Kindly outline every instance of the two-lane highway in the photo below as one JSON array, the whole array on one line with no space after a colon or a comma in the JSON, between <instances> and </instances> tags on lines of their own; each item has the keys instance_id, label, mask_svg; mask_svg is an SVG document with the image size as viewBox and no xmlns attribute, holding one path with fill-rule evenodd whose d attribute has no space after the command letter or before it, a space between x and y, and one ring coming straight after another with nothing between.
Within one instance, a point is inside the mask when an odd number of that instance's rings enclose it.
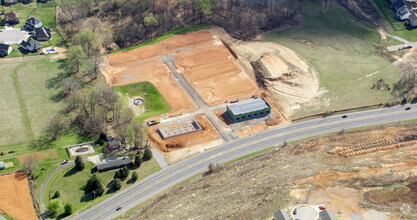
<instances>
[{"instance_id":1,"label":"two-lane highway","mask_svg":"<svg viewBox=\"0 0 417 220\"><path fill-rule=\"evenodd\" d=\"M343 119L341 115L333 116L305 121L292 124L268 130L255 135L237 139L226 143L213 149L209 150L186 159L164 169L136 183L132 186L118 193L95 206L76 216L72 219L94 220L92 219L111 219L121 214L121 211L125 211L170 187L198 173L205 171L210 163L223 163L231 160L272 146L276 146L281 144L285 141L291 141L331 132L335 132L345 129L361 127L366 126L413 119L417 118L417 105L408 105L406 106L398 106L390 108L372 110L347 114ZM116 211L117 207L123 207L121 210ZM412 107L408 110L405 110L406 107Z\"/></svg>"}]
</instances>

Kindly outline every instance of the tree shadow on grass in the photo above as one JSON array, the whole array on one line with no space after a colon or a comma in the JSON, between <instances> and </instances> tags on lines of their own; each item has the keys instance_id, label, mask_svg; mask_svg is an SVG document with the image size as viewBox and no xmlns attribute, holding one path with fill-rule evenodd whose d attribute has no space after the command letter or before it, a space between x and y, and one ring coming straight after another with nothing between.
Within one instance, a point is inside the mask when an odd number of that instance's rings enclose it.
<instances>
[{"instance_id":1,"label":"tree shadow on grass","mask_svg":"<svg viewBox=\"0 0 417 220\"><path fill-rule=\"evenodd\" d=\"M128 184L132 184L136 182L137 181L135 181L131 178L125 183Z\"/></svg>"},{"instance_id":2,"label":"tree shadow on grass","mask_svg":"<svg viewBox=\"0 0 417 220\"><path fill-rule=\"evenodd\" d=\"M62 101L65 97L64 91L60 91L54 95L53 94L50 98L50 100L55 102L57 103Z\"/></svg>"},{"instance_id":3,"label":"tree shadow on grass","mask_svg":"<svg viewBox=\"0 0 417 220\"><path fill-rule=\"evenodd\" d=\"M73 167L67 171L64 175L64 177L72 176L73 175L77 173L78 172L75 167L76 166Z\"/></svg>"}]
</instances>

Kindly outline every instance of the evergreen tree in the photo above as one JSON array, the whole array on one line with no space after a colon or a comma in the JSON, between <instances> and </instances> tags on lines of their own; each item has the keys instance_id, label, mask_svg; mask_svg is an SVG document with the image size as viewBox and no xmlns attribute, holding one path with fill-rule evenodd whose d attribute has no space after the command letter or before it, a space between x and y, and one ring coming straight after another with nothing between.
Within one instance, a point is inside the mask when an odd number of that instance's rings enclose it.
<instances>
[{"instance_id":1,"label":"evergreen tree","mask_svg":"<svg viewBox=\"0 0 417 220\"><path fill-rule=\"evenodd\" d=\"M135 158L134 164L136 167L140 167L142 162L142 159L138 154Z\"/></svg>"},{"instance_id":2,"label":"evergreen tree","mask_svg":"<svg viewBox=\"0 0 417 220\"><path fill-rule=\"evenodd\" d=\"M100 177L97 173L94 173L87 182L85 189L86 189L86 193L90 193L94 191L95 191L95 195L101 195L104 191L104 185L103 187L102 181Z\"/></svg>"},{"instance_id":3,"label":"evergreen tree","mask_svg":"<svg viewBox=\"0 0 417 220\"><path fill-rule=\"evenodd\" d=\"M136 172L137 171L133 171L132 173L132 177L131 178L133 182L136 182L138 178L138 176Z\"/></svg>"},{"instance_id":4,"label":"evergreen tree","mask_svg":"<svg viewBox=\"0 0 417 220\"><path fill-rule=\"evenodd\" d=\"M146 161L150 160L152 157L152 151L148 148L150 147L146 147L144 151L143 160Z\"/></svg>"},{"instance_id":5,"label":"evergreen tree","mask_svg":"<svg viewBox=\"0 0 417 220\"><path fill-rule=\"evenodd\" d=\"M75 160L75 169L79 171L83 170L85 166L83 161L81 157L81 156L78 155Z\"/></svg>"},{"instance_id":6,"label":"evergreen tree","mask_svg":"<svg viewBox=\"0 0 417 220\"><path fill-rule=\"evenodd\" d=\"M69 216L69 215L73 214L73 208L72 204L68 202L65 206L64 209L64 211L65 215Z\"/></svg>"}]
</instances>

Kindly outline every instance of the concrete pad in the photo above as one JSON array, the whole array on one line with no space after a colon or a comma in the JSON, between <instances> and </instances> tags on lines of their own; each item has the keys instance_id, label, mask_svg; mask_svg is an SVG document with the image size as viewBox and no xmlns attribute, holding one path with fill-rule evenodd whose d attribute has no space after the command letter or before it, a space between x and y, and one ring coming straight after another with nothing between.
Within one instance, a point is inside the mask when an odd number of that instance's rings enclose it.
<instances>
[{"instance_id":1,"label":"concrete pad","mask_svg":"<svg viewBox=\"0 0 417 220\"><path fill-rule=\"evenodd\" d=\"M9 30L5 29L1 29L0 34L0 42L2 42L8 44L17 44L24 40L26 40L28 36L25 31L21 31L17 29L11 29Z\"/></svg>"}]
</instances>

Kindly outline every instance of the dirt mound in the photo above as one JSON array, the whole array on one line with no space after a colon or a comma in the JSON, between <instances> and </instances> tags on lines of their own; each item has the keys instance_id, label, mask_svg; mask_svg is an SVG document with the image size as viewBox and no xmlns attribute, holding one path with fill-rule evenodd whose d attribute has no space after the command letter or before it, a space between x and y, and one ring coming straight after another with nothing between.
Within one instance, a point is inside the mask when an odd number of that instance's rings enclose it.
<instances>
[{"instance_id":1,"label":"dirt mound","mask_svg":"<svg viewBox=\"0 0 417 220\"><path fill-rule=\"evenodd\" d=\"M381 79L379 79L372 87L371 89L373 89L385 91L390 91L391 87L390 89L389 83L388 85L385 80Z\"/></svg>"},{"instance_id":2,"label":"dirt mound","mask_svg":"<svg viewBox=\"0 0 417 220\"><path fill-rule=\"evenodd\" d=\"M298 108L300 103L310 103L320 94L317 73L313 70L291 50L287 48L277 44L269 42L254 41L244 42L233 39L223 30L219 28L212 28L211 31L230 47L239 58L238 62L255 82L257 82L259 86L269 91L271 97L281 108L281 112L288 117L294 109ZM313 45L315 43L305 42Z\"/></svg>"},{"instance_id":3,"label":"dirt mound","mask_svg":"<svg viewBox=\"0 0 417 220\"><path fill-rule=\"evenodd\" d=\"M26 173L18 172L20 173L14 173L7 175L0 176L0 181L1 185L0 190L0 209L8 215L14 218L19 219L29 220L33 219L34 220L38 219L36 215L35 210L33 206L29 188L28 183L26 176Z\"/></svg>"}]
</instances>

